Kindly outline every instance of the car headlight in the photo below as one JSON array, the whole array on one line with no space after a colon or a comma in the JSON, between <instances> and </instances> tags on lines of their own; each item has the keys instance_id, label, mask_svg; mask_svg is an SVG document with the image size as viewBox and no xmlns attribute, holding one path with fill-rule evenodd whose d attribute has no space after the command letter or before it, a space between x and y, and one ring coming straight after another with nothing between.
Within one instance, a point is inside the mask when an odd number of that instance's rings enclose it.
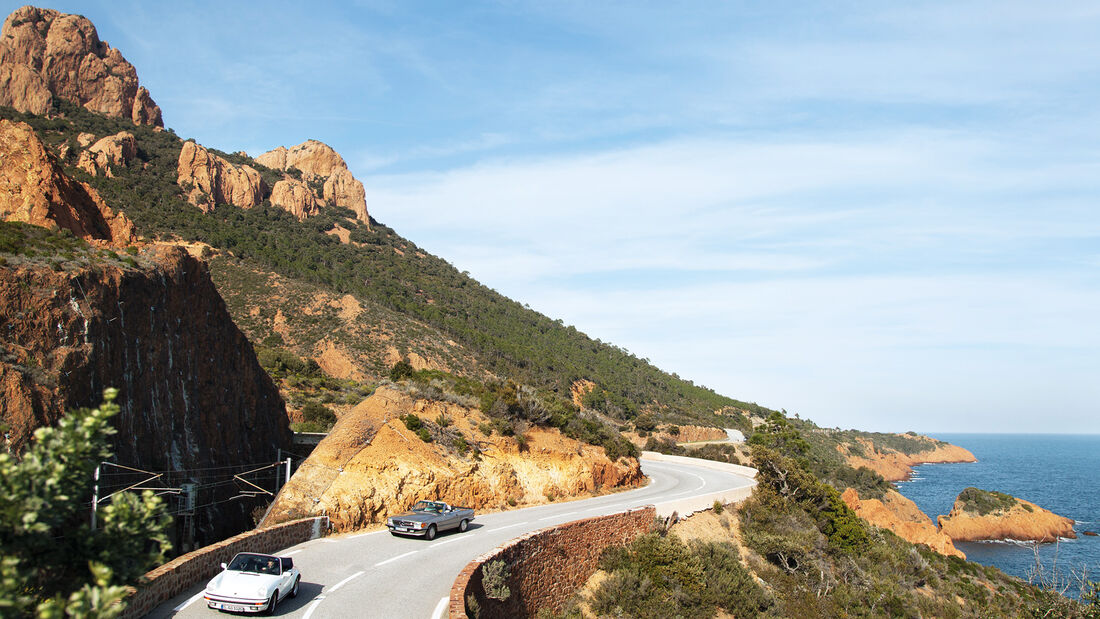
<instances>
[{"instance_id":1,"label":"car headlight","mask_svg":"<svg viewBox=\"0 0 1100 619\"><path fill-rule=\"evenodd\" d=\"M418 522L414 524L417 529L421 529L424 528L424 523L422 522Z\"/></svg>"},{"instance_id":2,"label":"car headlight","mask_svg":"<svg viewBox=\"0 0 1100 619\"><path fill-rule=\"evenodd\" d=\"M257 590L257 595L262 598L266 598L267 596L267 592L266 587L259 587Z\"/></svg>"}]
</instances>

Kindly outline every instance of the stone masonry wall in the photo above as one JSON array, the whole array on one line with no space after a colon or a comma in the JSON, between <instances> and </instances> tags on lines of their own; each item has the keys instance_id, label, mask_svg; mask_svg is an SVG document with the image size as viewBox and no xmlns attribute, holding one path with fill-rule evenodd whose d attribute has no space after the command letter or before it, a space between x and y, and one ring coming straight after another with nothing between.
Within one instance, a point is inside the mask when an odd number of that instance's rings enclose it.
<instances>
[{"instance_id":1,"label":"stone masonry wall","mask_svg":"<svg viewBox=\"0 0 1100 619\"><path fill-rule=\"evenodd\" d=\"M221 570L220 564L228 561L239 552L253 552L271 554L293 545L319 537L327 530L329 525L327 516L303 519L246 532L188 553L150 571L143 576L148 582L133 592L129 598L127 607L122 615L124 619L142 617L162 603L185 591L194 585L211 578Z\"/></svg>"},{"instance_id":2,"label":"stone masonry wall","mask_svg":"<svg viewBox=\"0 0 1100 619\"><path fill-rule=\"evenodd\" d=\"M472 594L480 605L482 619L534 617L542 607L557 612L597 569L600 556L607 547L626 544L653 528L656 512L652 505L642 508L605 516L579 520L530 533L479 557L467 565L458 576L451 590L449 615L451 619L467 618L466 598ZM508 566L509 576L505 581L511 593L507 600L500 601L486 597L483 586L482 565L492 560L501 560Z\"/></svg>"}]
</instances>

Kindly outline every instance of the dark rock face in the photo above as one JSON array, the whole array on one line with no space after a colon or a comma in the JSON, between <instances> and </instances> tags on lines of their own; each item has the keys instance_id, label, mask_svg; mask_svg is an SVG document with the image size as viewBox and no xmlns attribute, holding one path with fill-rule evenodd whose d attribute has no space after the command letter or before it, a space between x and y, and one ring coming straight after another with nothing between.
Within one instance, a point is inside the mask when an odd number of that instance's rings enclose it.
<instances>
[{"instance_id":1,"label":"dark rock face","mask_svg":"<svg viewBox=\"0 0 1100 619\"><path fill-rule=\"evenodd\" d=\"M35 428L55 423L67 409L99 404L104 387L118 387L121 412L114 420L118 433L114 438L116 463L154 471L189 471L167 477L171 485L189 481L210 484L210 468L275 462L279 448L289 448L292 440L284 405L275 385L259 365L248 341L231 319L203 264L175 246L153 246L141 252L138 268L110 260L74 269L59 270L25 264L0 265L0 419L9 426L9 450L18 451L31 439ZM242 485L231 482L201 490L194 520L196 542L209 542L251 527L251 512L259 501L234 499Z\"/></svg>"}]
</instances>

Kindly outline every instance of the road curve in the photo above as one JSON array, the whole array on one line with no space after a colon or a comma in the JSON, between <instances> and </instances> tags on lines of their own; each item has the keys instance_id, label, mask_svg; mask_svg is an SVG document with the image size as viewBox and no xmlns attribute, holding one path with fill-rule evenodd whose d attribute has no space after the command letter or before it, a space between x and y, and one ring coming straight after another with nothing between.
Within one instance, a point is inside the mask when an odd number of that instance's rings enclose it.
<instances>
[{"instance_id":1,"label":"road curve","mask_svg":"<svg viewBox=\"0 0 1100 619\"><path fill-rule=\"evenodd\" d=\"M642 461L643 470L651 482L643 488L599 497L479 515L466 533L446 532L433 541L390 536L386 530L336 536L309 541L278 552L283 556L292 555L303 576L298 598L282 601L276 612L276 616L306 619L339 618L402 618L427 619L441 613L454 578L469 561L519 535L561 523L647 505L665 503L752 486L752 479L725 471L681 462ZM211 617L218 613L207 608L201 598L204 583L158 607L145 617L156 619L168 618Z\"/></svg>"}]
</instances>

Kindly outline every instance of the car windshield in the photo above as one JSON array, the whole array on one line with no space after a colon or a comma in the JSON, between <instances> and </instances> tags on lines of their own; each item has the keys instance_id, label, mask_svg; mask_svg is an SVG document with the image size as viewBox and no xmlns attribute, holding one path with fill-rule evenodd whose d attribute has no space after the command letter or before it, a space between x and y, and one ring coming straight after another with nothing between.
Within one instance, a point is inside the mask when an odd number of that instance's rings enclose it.
<instances>
[{"instance_id":1,"label":"car windshield","mask_svg":"<svg viewBox=\"0 0 1100 619\"><path fill-rule=\"evenodd\" d=\"M280 563L278 559L270 556L247 554L237 554L227 568L229 570L252 573L267 574L271 574L276 575L280 574Z\"/></svg>"},{"instance_id":2,"label":"car windshield","mask_svg":"<svg viewBox=\"0 0 1100 619\"><path fill-rule=\"evenodd\" d=\"M442 503L427 501L418 501L413 508L414 511L424 511L434 513L438 513L442 512L444 503Z\"/></svg>"}]
</instances>

